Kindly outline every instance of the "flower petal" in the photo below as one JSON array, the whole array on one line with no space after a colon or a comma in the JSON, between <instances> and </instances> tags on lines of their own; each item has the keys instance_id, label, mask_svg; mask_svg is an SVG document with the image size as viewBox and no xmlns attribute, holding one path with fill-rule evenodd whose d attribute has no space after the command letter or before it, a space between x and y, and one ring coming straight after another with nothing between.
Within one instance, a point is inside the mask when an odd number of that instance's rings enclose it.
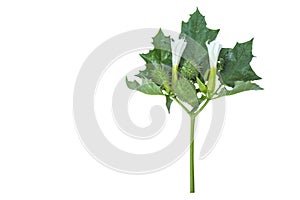
<instances>
[{"instance_id":1,"label":"flower petal","mask_svg":"<svg viewBox=\"0 0 300 200\"><path fill-rule=\"evenodd\" d=\"M218 57L220 52L222 48L222 46L219 42L215 41L213 41L209 43L207 41L206 44L208 51L210 65L211 69L212 67L216 67L217 65Z\"/></svg>"},{"instance_id":2,"label":"flower petal","mask_svg":"<svg viewBox=\"0 0 300 200\"><path fill-rule=\"evenodd\" d=\"M184 38L183 39L179 39L175 41L172 40L171 44L172 50L172 65L174 66L178 66L182 55L187 44Z\"/></svg>"}]
</instances>

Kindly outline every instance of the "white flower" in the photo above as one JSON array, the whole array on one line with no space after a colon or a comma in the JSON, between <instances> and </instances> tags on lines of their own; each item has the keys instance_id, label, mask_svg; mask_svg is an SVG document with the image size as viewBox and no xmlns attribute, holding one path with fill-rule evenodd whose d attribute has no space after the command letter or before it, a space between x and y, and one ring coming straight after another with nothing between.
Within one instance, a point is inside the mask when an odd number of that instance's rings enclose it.
<instances>
[{"instance_id":1,"label":"white flower","mask_svg":"<svg viewBox=\"0 0 300 200\"><path fill-rule=\"evenodd\" d=\"M208 52L210 66L208 82L207 84L208 90L208 96L209 98L213 96L215 91L216 81L216 74L217 68L216 70L217 64L217 63L220 51L222 47L221 44L215 41L213 41L208 44L208 42L206 42L206 44Z\"/></svg>"},{"instance_id":2,"label":"white flower","mask_svg":"<svg viewBox=\"0 0 300 200\"><path fill-rule=\"evenodd\" d=\"M172 40L171 42L172 52L172 63L173 67L178 67L180 60L185 48L187 43L186 42L184 38L183 39L179 39L175 41Z\"/></svg>"},{"instance_id":3,"label":"white flower","mask_svg":"<svg viewBox=\"0 0 300 200\"><path fill-rule=\"evenodd\" d=\"M222 46L219 42L215 41L213 41L209 43L207 41L206 44L208 51L210 65L211 69L212 67L216 67L217 65L218 58L220 51L222 47Z\"/></svg>"}]
</instances>

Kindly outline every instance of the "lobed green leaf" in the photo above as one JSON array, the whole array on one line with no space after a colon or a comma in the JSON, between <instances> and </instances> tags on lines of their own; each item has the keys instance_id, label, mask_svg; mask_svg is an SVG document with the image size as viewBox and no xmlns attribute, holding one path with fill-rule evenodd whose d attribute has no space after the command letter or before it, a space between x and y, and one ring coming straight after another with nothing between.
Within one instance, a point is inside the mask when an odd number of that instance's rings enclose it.
<instances>
[{"instance_id":1,"label":"lobed green leaf","mask_svg":"<svg viewBox=\"0 0 300 200\"><path fill-rule=\"evenodd\" d=\"M163 95L163 94L160 87L155 84L152 80L146 79L147 78L142 79L142 84L140 84L135 80L130 82L126 76L126 83L129 89L136 90L146 94L153 95Z\"/></svg>"},{"instance_id":2,"label":"lobed green leaf","mask_svg":"<svg viewBox=\"0 0 300 200\"><path fill-rule=\"evenodd\" d=\"M183 55L185 59L192 62L201 75L202 80L204 75L209 68L209 63L206 42L210 42L216 39L218 34L219 30L215 30L207 28L207 24L204 16L200 13L198 9L190 16L188 22L182 22L181 31L181 36L186 37L187 45Z\"/></svg>"},{"instance_id":3,"label":"lobed green leaf","mask_svg":"<svg viewBox=\"0 0 300 200\"><path fill-rule=\"evenodd\" d=\"M153 41L154 49L145 54L140 54L140 56L144 59L147 64L149 63L156 64L163 64L171 67L172 65L172 55L171 44L171 40L170 36L165 36L161 29L160 29L156 36L154 38L153 36Z\"/></svg>"},{"instance_id":4,"label":"lobed green leaf","mask_svg":"<svg viewBox=\"0 0 300 200\"><path fill-rule=\"evenodd\" d=\"M245 81L236 81L234 84L234 85L233 89L229 90L228 91L225 87L221 89L221 91L216 95L219 97L233 95L242 92L252 90L264 90L260 86L255 83L253 83L249 81L243 82Z\"/></svg>"},{"instance_id":5,"label":"lobed green leaf","mask_svg":"<svg viewBox=\"0 0 300 200\"><path fill-rule=\"evenodd\" d=\"M253 57L252 50L253 39L251 39L251 40L244 43L237 43L233 49L226 48L221 50L219 57L222 61L222 66L219 68L221 69L220 74L220 81L224 84L231 87L235 87L234 86L235 81L249 81L261 79L253 70L250 65L250 63Z\"/></svg>"}]
</instances>

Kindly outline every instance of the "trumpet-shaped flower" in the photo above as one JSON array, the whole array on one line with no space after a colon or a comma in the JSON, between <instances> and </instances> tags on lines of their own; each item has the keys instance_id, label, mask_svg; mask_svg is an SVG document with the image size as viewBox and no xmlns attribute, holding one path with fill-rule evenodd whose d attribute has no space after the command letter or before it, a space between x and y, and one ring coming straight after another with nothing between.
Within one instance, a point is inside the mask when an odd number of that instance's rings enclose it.
<instances>
[{"instance_id":1,"label":"trumpet-shaped flower","mask_svg":"<svg viewBox=\"0 0 300 200\"><path fill-rule=\"evenodd\" d=\"M184 38L183 39L179 39L175 41L172 40L171 44L172 50L172 63L173 67L176 66L178 67L180 60L185 48L187 43L186 42Z\"/></svg>"},{"instance_id":2,"label":"trumpet-shaped flower","mask_svg":"<svg viewBox=\"0 0 300 200\"><path fill-rule=\"evenodd\" d=\"M209 59L210 67L210 72L207 85L208 89L208 95L211 96L214 94L216 82L216 76L217 68L216 70L217 64L217 63L220 51L222 47L221 44L215 41L208 43L207 41L206 43L206 47L207 45Z\"/></svg>"},{"instance_id":3,"label":"trumpet-shaped flower","mask_svg":"<svg viewBox=\"0 0 300 200\"><path fill-rule=\"evenodd\" d=\"M218 60L219 54L222 48L222 46L219 42L215 41L213 41L209 43L207 41L206 44L208 52L209 60L211 69L212 68L217 66L217 62Z\"/></svg>"}]
</instances>

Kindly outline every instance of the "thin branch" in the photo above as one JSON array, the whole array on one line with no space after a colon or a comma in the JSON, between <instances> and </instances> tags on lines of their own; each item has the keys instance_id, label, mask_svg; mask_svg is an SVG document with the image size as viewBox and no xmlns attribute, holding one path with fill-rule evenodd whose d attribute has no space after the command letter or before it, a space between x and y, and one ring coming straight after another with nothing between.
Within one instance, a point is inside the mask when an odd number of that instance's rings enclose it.
<instances>
[{"instance_id":1,"label":"thin branch","mask_svg":"<svg viewBox=\"0 0 300 200\"><path fill-rule=\"evenodd\" d=\"M220 84L218 88L215 90L214 95L218 95L217 94L221 88L222 86L222 84Z\"/></svg>"},{"instance_id":2,"label":"thin branch","mask_svg":"<svg viewBox=\"0 0 300 200\"><path fill-rule=\"evenodd\" d=\"M190 111L190 110L184 106L184 104L179 101L176 97L171 98L178 103L189 115Z\"/></svg>"},{"instance_id":3,"label":"thin branch","mask_svg":"<svg viewBox=\"0 0 300 200\"><path fill-rule=\"evenodd\" d=\"M195 116L197 116L206 106L210 100L208 99L207 99L204 104L200 107L200 109L195 112L194 115Z\"/></svg>"}]
</instances>

